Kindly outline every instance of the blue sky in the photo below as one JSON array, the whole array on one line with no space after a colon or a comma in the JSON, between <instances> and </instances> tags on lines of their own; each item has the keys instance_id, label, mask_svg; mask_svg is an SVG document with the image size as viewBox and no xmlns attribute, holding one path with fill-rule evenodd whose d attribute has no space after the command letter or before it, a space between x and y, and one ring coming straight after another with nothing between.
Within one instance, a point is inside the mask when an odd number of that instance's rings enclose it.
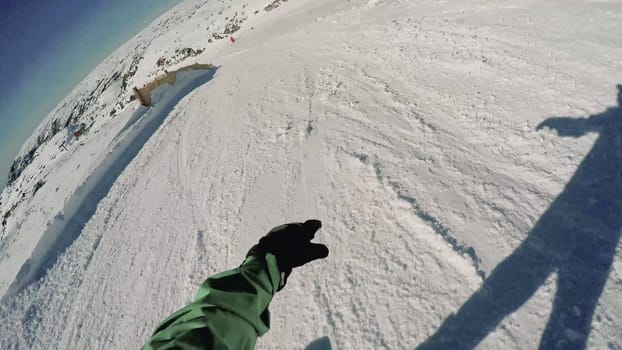
<instances>
[{"instance_id":1,"label":"blue sky","mask_svg":"<svg viewBox=\"0 0 622 350\"><path fill-rule=\"evenodd\" d=\"M53 1L13 0L0 0L0 188L4 186L11 163L23 143L50 111L97 65L118 47L160 15L181 1L177 0L87 0L57 0Z\"/></svg>"}]
</instances>

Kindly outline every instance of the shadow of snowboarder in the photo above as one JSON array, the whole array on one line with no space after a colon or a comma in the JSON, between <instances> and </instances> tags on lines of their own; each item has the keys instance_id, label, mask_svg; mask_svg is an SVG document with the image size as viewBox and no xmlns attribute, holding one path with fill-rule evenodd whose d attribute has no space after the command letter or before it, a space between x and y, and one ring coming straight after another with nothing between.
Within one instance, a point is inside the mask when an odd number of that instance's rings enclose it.
<instances>
[{"instance_id":1,"label":"shadow of snowboarder","mask_svg":"<svg viewBox=\"0 0 622 350\"><path fill-rule=\"evenodd\" d=\"M538 221L524 242L509 256L496 267L480 288L462 306L457 313L448 317L436 332L416 349L469 349L474 347L489 333L494 330L504 317L520 308L535 292L553 272L557 272L557 288L552 311L540 342L539 349L585 349L595 308L609 274L622 228L622 85L618 85L618 106L610 108L600 114L584 118L552 117L539 124L538 129L547 128L556 130L559 136L578 137L588 132L598 132L599 136L594 145L564 189Z\"/></svg>"}]
</instances>

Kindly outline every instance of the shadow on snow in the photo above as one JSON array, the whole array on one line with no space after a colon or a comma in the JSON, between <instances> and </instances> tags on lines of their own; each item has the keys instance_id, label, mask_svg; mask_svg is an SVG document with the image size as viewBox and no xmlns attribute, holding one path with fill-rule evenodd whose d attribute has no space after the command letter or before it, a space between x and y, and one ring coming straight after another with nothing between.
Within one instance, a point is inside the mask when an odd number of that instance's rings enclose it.
<instances>
[{"instance_id":1,"label":"shadow on snow","mask_svg":"<svg viewBox=\"0 0 622 350\"><path fill-rule=\"evenodd\" d=\"M305 347L305 350L331 350L332 348L330 340L328 336L318 338Z\"/></svg>"},{"instance_id":2,"label":"shadow on snow","mask_svg":"<svg viewBox=\"0 0 622 350\"><path fill-rule=\"evenodd\" d=\"M552 273L557 273L557 287L552 311L540 341L539 349L585 349L595 308L608 277L622 228L622 85L618 85L618 106L607 109L603 113L584 118L552 117L543 122L537 127L555 129L559 136L578 137L588 132L598 132L599 137L562 192L539 219L528 236L515 251L497 266L479 289L461 307L457 312L446 319L437 331L416 349L472 349L496 327L504 317L520 308L536 291Z\"/></svg>"}]
</instances>

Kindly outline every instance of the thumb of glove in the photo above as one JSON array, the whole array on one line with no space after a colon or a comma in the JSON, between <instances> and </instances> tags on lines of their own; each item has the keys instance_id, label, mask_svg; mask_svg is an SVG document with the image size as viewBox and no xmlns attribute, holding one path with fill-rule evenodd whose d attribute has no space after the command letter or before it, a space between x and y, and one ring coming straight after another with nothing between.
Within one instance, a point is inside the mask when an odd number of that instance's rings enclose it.
<instances>
[{"instance_id":1,"label":"thumb of glove","mask_svg":"<svg viewBox=\"0 0 622 350\"><path fill-rule=\"evenodd\" d=\"M299 257L293 261L292 267L298 267L308 263L314 260L325 258L329 255L329 250L327 246L323 244L310 243L306 245L301 250Z\"/></svg>"}]
</instances>

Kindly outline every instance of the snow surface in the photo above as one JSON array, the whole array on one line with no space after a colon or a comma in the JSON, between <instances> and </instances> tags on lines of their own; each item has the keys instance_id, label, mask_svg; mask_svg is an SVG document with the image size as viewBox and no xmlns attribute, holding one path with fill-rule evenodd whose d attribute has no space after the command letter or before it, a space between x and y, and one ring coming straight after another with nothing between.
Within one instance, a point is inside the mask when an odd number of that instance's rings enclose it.
<instances>
[{"instance_id":1,"label":"snow surface","mask_svg":"<svg viewBox=\"0 0 622 350\"><path fill-rule=\"evenodd\" d=\"M592 128L586 134L557 119L538 130L537 126L551 117L621 116L616 87L622 80L622 3L618 1L575 1L571 2L499 1L275 1L276 8L265 12L268 1L185 1L154 22L104 61L50 114L38 131L48 128L53 119L71 114L70 103L96 90L82 116L93 119L88 133L60 148L68 133L59 133L38 149L34 161L0 197L0 215L11 211L0 232L0 349L132 349L141 346L160 320L192 299L200 283L210 274L237 266L250 246L273 225L315 217L324 221L318 238L332 250L328 259L295 270L286 287L272 302L272 330L258 342L259 349L413 349L434 334L448 317L483 332L480 349L537 349L548 321L568 314L592 324L586 347L596 349L622 349L622 247L617 216L622 196L620 126L610 117L604 129ZM142 86L164 70L155 63L184 47L205 48L203 54L170 64L169 71L194 62L215 64L218 68L163 89L152 108L138 107L136 102L119 106L130 94L114 76L139 62L128 86ZM499 263L512 261L524 241L540 255L490 279L493 293L516 307L466 303ZM582 233L593 226L599 246L542 222L544 217L565 217ZM233 42L214 39L233 19L243 20ZM533 283L525 304L510 287ZM572 249L591 255L578 262L562 258ZM554 325L568 338L586 336ZM597 286L592 292L572 283L579 280ZM596 275L607 279L601 294L596 282ZM582 291L585 300L563 299ZM102 78L111 82L103 91L97 89ZM33 186L41 179L46 183L34 194ZM36 134L24 145L24 152L36 141ZM557 246L538 245L538 240L555 242ZM588 182L598 190L584 192ZM580 315L595 308L593 317ZM501 322L490 325L491 314Z\"/></svg>"}]
</instances>

